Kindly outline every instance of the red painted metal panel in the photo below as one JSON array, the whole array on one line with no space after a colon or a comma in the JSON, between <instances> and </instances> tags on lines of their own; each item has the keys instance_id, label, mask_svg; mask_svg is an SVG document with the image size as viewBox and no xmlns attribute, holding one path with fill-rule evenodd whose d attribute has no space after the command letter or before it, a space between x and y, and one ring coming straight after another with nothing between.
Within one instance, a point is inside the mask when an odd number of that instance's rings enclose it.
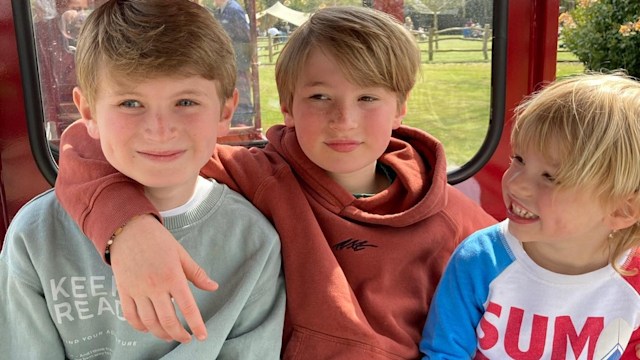
<instances>
[{"instance_id":1,"label":"red painted metal panel","mask_svg":"<svg viewBox=\"0 0 640 360\"><path fill-rule=\"evenodd\" d=\"M9 1L1 1L0 6L0 50L2 54L0 58L0 194L2 217L0 231L0 247L9 222L22 205L34 196L50 187L39 171L32 157L27 134L23 96L11 5Z\"/></svg>"},{"instance_id":2,"label":"red painted metal panel","mask_svg":"<svg viewBox=\"0 0 640 360\"><path fill-rule=\"evenodd\" d=\"M509 163L510 147L509 139L512 126L513 110L523 98L539 87L543 83L551 81L555 78L556 64L556 54L559 0L510 0L509 5L508 26L506 102L505 107L505 125L499 146L487 165L471 179L477 181L480 187L480 202L484 209L498 219L505 219L505 211L501 191L501 178Z\"/></svg>"}]
</instances>

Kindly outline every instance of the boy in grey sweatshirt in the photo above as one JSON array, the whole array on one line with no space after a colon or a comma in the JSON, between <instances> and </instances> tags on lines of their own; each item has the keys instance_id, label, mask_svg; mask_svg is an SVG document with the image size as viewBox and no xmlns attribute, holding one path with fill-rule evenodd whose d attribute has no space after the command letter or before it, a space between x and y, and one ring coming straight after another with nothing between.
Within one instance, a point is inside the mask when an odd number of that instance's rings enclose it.
<instances>
[{"instance_id":1,"label":"boy in grey sweatshirt","mask_svg":"<svg viewBox=\"0 0 640 360\"><path fill-rule=\"evenodd\" d=\"M95 10L88 18L79 37L76 56L78 84L73 93L73 98L89 134L100 146L107 160L120 171L141 184L140 190L160 211L165 225L209 275L214 273L220 288L213 284L203 290L193 289L208 335L205 341L183 343L163 341L150 334L136 331L125 320L112 271L60 205L53 191L46 192L25 205L11 222L0 258L0 329L12 329L0 337L0 354L13 359L99 359L184 358L279 359L285 303L284 283L281 268L279 238L270 223L248 201L225 186L199 176L199 170L211 156L218 135L227 129L238 99L235 83L236 69L231 43L221 27L204 8L187 0L159 0L115 1L111 0ZM116 241L109 244L110 251L118 251Z\"/></svg>"}]
</instances>

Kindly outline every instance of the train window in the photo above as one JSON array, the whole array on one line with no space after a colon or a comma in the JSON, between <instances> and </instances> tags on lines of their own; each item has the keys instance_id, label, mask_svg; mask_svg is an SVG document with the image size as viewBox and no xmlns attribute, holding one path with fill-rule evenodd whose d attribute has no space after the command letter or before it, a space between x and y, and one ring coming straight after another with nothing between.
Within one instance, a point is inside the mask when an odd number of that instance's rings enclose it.
<instances>
[{"instance_id":1,"label":"train window","mask_svg":"<svg viewBox=\"0 0 640 360\"><path fill-rule=\"evenodd\" d=\"M570 13L576 6L575 2L567 2L565 6L561 6L559 10L558 33L557 56L556 77L561 78L581 73L584 73L585 69L584 65L565 45L562 33L563 26L570 26L571 17Z\"/></svg>"},{"instance_id":2,"label":"train window","mask_svg":"<svg viewBox=\"0 0 640 360\"><path fill-rule=\"evenodd\" d=\"M40 0L32 2L33 16L33 31L37 56L38 76L39 76L45 127L47 135L49 141L54 142L58 140L61 133L69 124L79 117L72 99L72 91L76 83L74 58L76 39L81 26L93 7L93 2L87 0L45 1Z\"/></svg>"},{"instance_id":3,"label":"train window","mask_svg":"<svg viewBox=\"0 0 640 360\"><path fill-rule=\"evenodd\" d=\"M238 72L237 87L240 93L240 102L232 123L232 131L219 142L246 145L265 145L264 134L269 127L282 122L274 74L275 62L290 33L305 21L316 9L331 5L372 6L396 16L410 30L422 51L422 68L421 75L409 99L409 110L404 123L427 131L442 141L445 147L448 161L450 183L460 182L472 175L489 159L499 140L504 113L504 76L506 40L506 0L447 1L403 1L338 0L328 4L321 0L310 1L286 0L282 2L269 0L197 0L199 4L207 8L223 25L234 42ZM56 169L54 161L60 135L69 124L79 117L72 101L72 89L75 85L74 56L76 37L85 17L104 0L13 0L14 12L27 110L31 141L42 143L35 158L50 163L39 166L51 183L55 179Z\"/></svg>"}]
</instances>

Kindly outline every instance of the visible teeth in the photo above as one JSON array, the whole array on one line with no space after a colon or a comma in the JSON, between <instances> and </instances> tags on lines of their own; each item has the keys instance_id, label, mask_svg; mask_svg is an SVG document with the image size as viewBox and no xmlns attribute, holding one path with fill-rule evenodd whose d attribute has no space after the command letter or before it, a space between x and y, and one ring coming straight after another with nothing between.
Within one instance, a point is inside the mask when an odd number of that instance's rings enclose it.
<instances>
[{"instance_id":1,"label":"visible teeth","mask_svg":"<svg viewBox=\"0 0 640 360\"><path fill-rule=\"evenodd\" d=\"M536 218L538 217L534 214L522 208L512 204L512 212L518 216L523 218L532 219L532 218Z\"/></svg>"}]
</instances>

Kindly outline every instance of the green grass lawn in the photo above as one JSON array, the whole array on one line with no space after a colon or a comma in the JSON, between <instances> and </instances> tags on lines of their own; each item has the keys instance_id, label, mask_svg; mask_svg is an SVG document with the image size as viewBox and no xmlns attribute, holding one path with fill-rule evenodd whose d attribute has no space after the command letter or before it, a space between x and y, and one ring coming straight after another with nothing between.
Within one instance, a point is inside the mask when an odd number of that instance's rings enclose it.
<instances>
[{"instance_id":1,"label":"green grass lawn","mask_svg":"<svg viewBox=\"0 0 640 360\"><path fill-rule=\"evenodd\" d=\"M449 165L461 165L467 162L478 150L486 134L490 115L491 63L482 61L477 62L477 58L483 55L480 53L459 53L455 63L422 63L422 72L409 100L409 110L404 124L426 130L440 140L445 146ZM274 65L260 65L260 85L262 124L264 131L274 124L283 123L274 78ZM560 62L557 66L557 76L562 77L584 72L584 66L577 62ZM469 61L472 56L476 62L459 62L464 60Z\"/></svg>"}]
</instances>

